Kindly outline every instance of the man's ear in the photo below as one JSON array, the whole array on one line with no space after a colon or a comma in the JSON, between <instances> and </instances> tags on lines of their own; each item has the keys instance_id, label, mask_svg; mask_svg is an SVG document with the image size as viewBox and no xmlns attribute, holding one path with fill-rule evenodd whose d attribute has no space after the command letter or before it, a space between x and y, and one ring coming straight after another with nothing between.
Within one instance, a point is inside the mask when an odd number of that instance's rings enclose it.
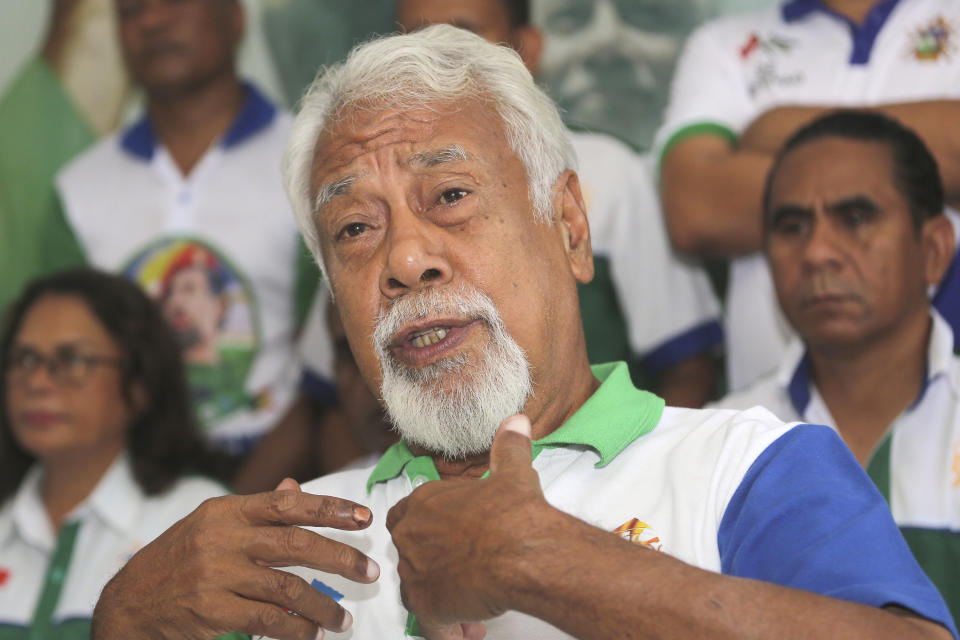
<instances>
[{"instance_id":1,"label":"man's ear","mask_svg":"<svg viewBox=\"0 0 960 640\"><path fill-rule=\"evenodd\" d=\"M511 40L511 45L519 54L525 65L532 75L536 75L538 69L544 42L542 33L538 28L531 25L526 25L517 28L512 31Z\"/></svg>"},{"instance_id":2,"label":"man's ear","mask_svg":"<svg viewBox=\"0 0 960 640\"><path fill-rule=\"evenodd\" d=\"M554 185L555 210L558 214L555 219L564 238L565 247L572 272L578 282L587 283L593 279L594 273L590 232L585 203L580 188L579 179L575 171L569 169L561 173Z\"/></svg>"},{"instance_id":3,"label":"man's ear","mask_svg":"<svg viewBox=\"0 0 960 640\"><path fill-rule=\"evenodd\" d=\"M956 247L954 229L947 215L941 214L925 221L921 230L921 241L923 245L926 281L928 285L935 285L939 283L953 259Z\"/></svg>"}]
</instances>

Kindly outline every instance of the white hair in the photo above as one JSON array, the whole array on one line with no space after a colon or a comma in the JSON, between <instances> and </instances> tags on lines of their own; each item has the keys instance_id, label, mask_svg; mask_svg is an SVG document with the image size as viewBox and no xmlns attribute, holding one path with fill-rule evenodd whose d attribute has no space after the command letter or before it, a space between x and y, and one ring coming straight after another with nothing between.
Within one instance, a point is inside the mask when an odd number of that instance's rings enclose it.
<instances>
[{"instance_id":1,"label":"white hair","mask_svg":"<svg viewBox=\"0 0 960 640\"><path fill-rule=\"evenodd\" d=\"M537 219L551 222L551 189L558 176L567 168L575 168L575 157L557 108L550 99L535 83L517 53L507 47L493 44L470 32L447 25L435 25L412 33L376 39L355 47L345 61L321 71L301 100L284 156L283 169L286 188L305 242L323 267L315 219L315 198L311 188L312 169L318 140L323 130L345 116L350 107L416 108L474 98L491 101L503 123L509 145L521 160L527 173L529 194Z\"/></svg>"}]
</instances>

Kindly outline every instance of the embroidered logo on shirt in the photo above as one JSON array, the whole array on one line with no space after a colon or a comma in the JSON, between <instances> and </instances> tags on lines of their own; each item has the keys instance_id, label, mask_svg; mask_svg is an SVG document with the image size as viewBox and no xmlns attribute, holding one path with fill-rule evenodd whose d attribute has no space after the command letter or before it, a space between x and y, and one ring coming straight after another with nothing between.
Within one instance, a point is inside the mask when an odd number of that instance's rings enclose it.
<instances>
[{"instance_id":1,"label":"embroidered logo on shirt","mask_svg":"<svg viewBox=\"0 0 960 640\"><path fill-rule=\"evenodd\" d=\"M755 52L762 51L769 53L773 53L780 52L787 53L793 48L793 44L787 39L774 35L765 38L752 31L744 44L740 46L739 51L740 58L745 61Z\"/></svg>"},{"instance_id":2,"label":"embroidered logo on shirt","mask_svg":"<svg viewBox=\"0 0 960 640\"><path fill-rule=\"evenodd\" d=\"M942 57L948 58L955 48L951 39L954 29L942 16L937 18L927 25L916 29L913 36L911 51L915 59L923 61L935 61Z\"/></svg>"},{"instance_id":3,"label":"embroidered logo on shirt","mask_svg":"<svg viewBox=\"0 0 960 640\"><path fill-rule=\"evenodd\" d=\"M660 537L654 532L650 526L636 518L634 518L614 529L613 532L619 535L626 540L660 552L663 546Z\"/></svg>"},{"instance_id":4,"label":"embroidered logo on shirt","mask_svg":"<svg viewBox=\"0 0 960 640\"><path fill-rule=\"evenodd\" d=\"M760 92L780 87L786 87L802 84L805 80L805 75L802 69L790 69L796 65L784 57L795 49L795 42L782 36L774 35L764 36L752 31L745 42L737 48L741 60L745 65L749 65L748 91L753 98Z\"/></svg>"},{"instance_id":5,"label":"embroidered logo on shirt","mask_svg":"<svg viewBox=\"0 0 960 640\"><path fill-rule=\"evenodd\" d=\"M9 569L0 568L0 588L9 580L11 573Z\"/></svg>"}]
</instances>

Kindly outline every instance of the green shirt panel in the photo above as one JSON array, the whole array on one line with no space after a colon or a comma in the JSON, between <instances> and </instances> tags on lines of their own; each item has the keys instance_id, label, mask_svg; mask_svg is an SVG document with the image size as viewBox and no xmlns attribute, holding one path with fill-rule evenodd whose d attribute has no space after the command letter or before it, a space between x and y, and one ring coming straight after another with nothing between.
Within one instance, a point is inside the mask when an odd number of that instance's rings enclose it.
<instances>
[{"instance_id":1,"label":"green shirt panel","mask_svg":"<svg viewBox=\"0 0 960 640\"><path fill-rule=\"evenodd\" d=\"M655 428L664 408L664 400L650 393L636 388L631 381L626 363L619 362L591 366L593 375L601 382L600 386L574 414L557 429L543 438L533 441L532 453L534 458L545 448L579 445L590 446L600 455L599 467L606 465L633 441ZM402 440L386 451L368 479L367 486L368 493L376 483L390 480L405 470L412 478L420 474L430 480L440 478L429 456L416 456Z\"/></svg>"},{"instance_id":2,"label":"green shirt panel","mask_svg":"<svg viewBox=\"0 0 960 640\"><path fill-rule=\"evenodd\" d=\"M901 531L916 560L941 593L955 620L960 620L960 532L941 529L935 529L901 526ZM891 476L890 468L892 436L888 433L868 462L867 472L889 505Z\"/></svg>"},{"instance_id":3,"label":"green shirt panel","mask_svg":"<svg viewBox=\"0 0 960 640\"><path fill-rule=\"evenodd\" d=\"M57 171L71 159L95 140L95 133L63 90L55 73L40 57L26 65L0 101L0 309L6 306L17 294L25 282L37 276L85 263L84 254L65 219L53 183Z\"/></svg>"}]
</instances>

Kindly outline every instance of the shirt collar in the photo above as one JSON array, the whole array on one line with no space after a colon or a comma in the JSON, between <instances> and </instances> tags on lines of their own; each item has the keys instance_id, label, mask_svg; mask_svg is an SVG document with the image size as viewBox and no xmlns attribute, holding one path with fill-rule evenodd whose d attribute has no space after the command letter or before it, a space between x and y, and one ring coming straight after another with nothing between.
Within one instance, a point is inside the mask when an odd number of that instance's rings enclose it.
<instances>
[{"instance_id":1,"label":"shirt collar","mask_svg":"<svg viewBox=\"0 0 960 640\"><path fill-rule=\"evenodd\" d=\"M804 18L815 11L821 11L830 15L841 16L824 4L823 0L790 0L782 5L781 10L781 14L785 22L790 23L795 22ZM900 0L878 0L871 8L871 12L875 11L880 7L892 6L897 4ZM846 17L842 18L847 21Z\"/></svg>"},{"instance_id":2,"label":"shirt collar","mask_svg":"<svg viewBox=\"0 0 960 640\"><path fill-rule=\"evenodd\" d=\"M555 431L533 442L533 458L545 448L582 445L594 449L601 457L596 466L601 467L609 463L629 444L654 428L659 421L665 402L654 394L634 388L626 363L618 362L592 366L592 373L602 383L591 397L564 423ZM416 457L404 442L400 441L388 449L372 472L367 483L368 493L375 484L393 479L414 461L433 463L427 456Z\"/></svg>"},{"instance_id":3,"label":"shirt collar","mask_svg":"<svg viewBox=\"0 0 960 640\"><path fill-rule=\"evenodd\" d=\"M128 454L124 451L114 462L103 477L87 501L87 505L112 527L126 534L133 530L139 516L145 497L133 474L132 465Z\"/></svg>"},{"instance_id":4,"label":"shirt collar","mask_svg":"<svg viewBox=\"0 0 960 640\"><path fill-rule=\"evenodd\" d=\"M783 19L788 24L804 19L812 13L818 11L842 21L849 27L852 39L852 47L849 63L853 65L864 65L869 63L872 51L878 34L900 0L877 0L871 7L861 24L854 23L846 16L835 11L824 4L823 0L791 0L783 5L781 10Z\"/></svg>"},{"instance_id":5,"label":"shirt collar","mask_svg":"<svg viewBox=\"0 0 960 640\"><path fill-rule=\"evenodd\" d=\"M220 146L227 149L238 145L266 127L271 123L276 113L274 105L252 84L244 83L246 98L240 110L220 142ZM141 118L127 129L120 138L121 147L130 154L145 161L151 160L158 144L152 125L146 113Z\"/></svg>"},{"instance_id":6,"label":"shirt collar","mask_svg":"<svg viewBox=\"0 0 960 640\"><path fill-rule=\"evenodd\" d=\"M132 469L128 455L123 452L110 466L90 496L67 516L66 521L75 520L92 511L112 527L124 533L131 532L139 517L144 496L133 476ZM57 535L52 529L41 497L42 466L36 463L26 474L13 498L11 523L19 537L33 545L46 550L53 550ZM10 531L0 531L0 540L5 540Z\"/></svg>"},{"instance_id":7,"label":"shirt collar","mask_svg":"<svg viewBox=\"0 0 960 640\"><path fill-rule=\"evenodd\" d=\"M917 398L907 410L913 410L923 399L930 382L940 375L946 375L953 386L960 391L960 380L955 376L951 376L951 367L954 357L954 336L951 327L932 306L930 312L932 323L928 344L923 383ZM800 340L796 337L788 348L782 364L777 373L777 381L780 387L784 389L798 415L804 416L810 403L812 388L809 357Z\"/></svg>"}]
</instances>

